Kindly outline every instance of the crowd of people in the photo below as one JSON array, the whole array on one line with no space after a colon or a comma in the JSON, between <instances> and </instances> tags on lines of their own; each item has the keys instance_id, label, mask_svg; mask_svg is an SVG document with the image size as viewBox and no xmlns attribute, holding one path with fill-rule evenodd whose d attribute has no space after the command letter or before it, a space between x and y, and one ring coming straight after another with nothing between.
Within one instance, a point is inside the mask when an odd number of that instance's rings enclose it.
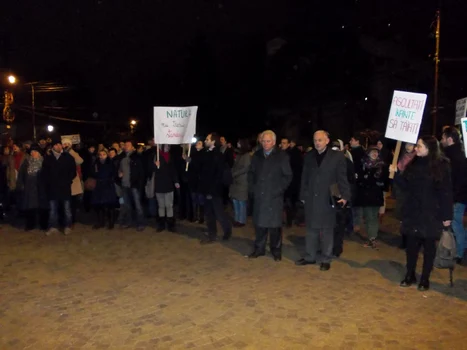
<instances>
[{"instance_id":1,"label":"crowd of people","mask_svg":"<svg viewBox=\"0 0 467 350\"><path fill-rule=\"evenodd\" d=\"M415 145L406 143L395 167L391 166L393 153L384 146L383 140L375 140L371 145L357 133L347 145L341 140L332 141L328 132L320 130L314 133L313 146L305 151L295 140L285 137L278 141L273 131L267 130L258 135L257 142L252 145L248 139L240 139L234 146L217 133L210 133L205 140L196 142L190 151L183 145L155 145L151 139L147 145L136 145L132 141L118 142L106 146L89 144L83 149L67 138L17 144L11 142L3 147L0 172L0 208L3 219L8 215L18 215L24 218L26 231L39 226L47 236L59 233L62 226L64 235L72 233L79 209L95 212L94 229L113 229L117 221L122 228L136 227L138 231L144 230L150 217L156 220L156 231L176 231L176 218L202 224L206 221L206 231L200 240L200 244L211 244L218 240L217 223L221 226L224 240L229 240L234 228L246 226L248 214L252 214L255 236L252 252L247 256L252 259L265 255L269 235L270 252L276 262L282 259L282 226L305 225L306 235L305 255L295 263L299 266L316 264L319 258L322 272L330 269L332 259L342 254L345 235L365 229L367 239L363 246L378 250L378 232L381 219L385 212L385 201L391 188L397 204L396 215L401 222L401 245L407 252L407 273L400 286L410 286L416 282L415 271L419 249L423 246L424 260L419 289L428 289L438 239L444 227L452 225L457 241L458 262L462 263L466 238L463 220L467 198L467 161L461 147L459 132L453 127L444 128L441 144L432 136L422 136ZM229 217L226 207L231 202L233 209L233 220ZM394 182L389 181L390 172L395 173Z\"/></svg>"}]
</instances>

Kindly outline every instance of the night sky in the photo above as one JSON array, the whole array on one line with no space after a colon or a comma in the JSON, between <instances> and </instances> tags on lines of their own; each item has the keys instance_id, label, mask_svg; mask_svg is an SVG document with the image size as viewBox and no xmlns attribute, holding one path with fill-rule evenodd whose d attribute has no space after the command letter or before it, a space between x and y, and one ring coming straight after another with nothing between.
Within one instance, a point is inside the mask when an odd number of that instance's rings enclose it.
<instances>
[{"instance_id":1,"label":"night sky","mask_svg":"<svg viewBox=\"0 0 467 350\"><path fill-rule=\"evenodd\" d=\"M192 0L113 1L107 0L86 1L73 4L67 1L46 0L10 2L0 13L1 69L13 72L23 81L57 81L74 87L72 91L38 96L38 109L49 106L62 108L59 116L93 120L92 112L99 112L98 120L113 120L125 126L130 117L135 117L151 129L152 105L199 105L199 132L218 130L230 137L249 136L266 127L288 130L284 119L294 119L296 126L311 124L309 129L327 126L335 114L351 116L352 121L337 119L335 124L342 126L334 132L342 134L363 127L384 129L392 89L405 88L432 94L433 64L429 57L433 52L435 43L430 26L434 20L437 1L425 0L401 1L347 0L333 1L275 0L196 1ZM451 0L442 2L441 43L441 57L467 58L467 45L464 38L467 33L467 1ZM453 106L456 99L466 96L467 62L442 63L440 86L441 123L454 118ZM23 92L18 90L18 102L28 104Z\"/></svg>"}]
</instances>

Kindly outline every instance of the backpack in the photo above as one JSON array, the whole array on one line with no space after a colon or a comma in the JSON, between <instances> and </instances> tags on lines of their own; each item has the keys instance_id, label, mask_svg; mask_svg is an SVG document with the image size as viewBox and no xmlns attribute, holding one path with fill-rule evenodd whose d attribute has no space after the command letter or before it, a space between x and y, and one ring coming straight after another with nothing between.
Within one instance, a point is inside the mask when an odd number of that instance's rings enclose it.
<instances>
[{"instance_id":1,"label":"backpack","mask_svg":"<svg viewBox=\"0 0 467 350\"><path fill-rule=\"evenodd\" d=\"M453 272L456 262L455 263L456 255L456 241L451 227L447 228L444 228L440 239L438 245L434 262L434 267L441 269L450 269L450 282L451 288L453 285Z\"/></svg>"}]
</instances>

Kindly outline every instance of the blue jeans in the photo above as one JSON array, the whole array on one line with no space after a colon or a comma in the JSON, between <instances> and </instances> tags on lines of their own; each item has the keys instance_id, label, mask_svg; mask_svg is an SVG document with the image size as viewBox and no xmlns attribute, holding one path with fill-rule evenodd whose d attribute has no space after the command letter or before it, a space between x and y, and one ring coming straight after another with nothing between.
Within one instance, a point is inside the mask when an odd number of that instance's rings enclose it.
<instances>
[{"instance_id":1,"label":"blue jeans","mask_svg":"<svg viewBox=\"0 0 467 350\"><path fill-rule=\"evenodd\" d=\"M72 224L71 198L68 200L61 200L63 201L55 200L50 200L49 203L50 208L49 211L49 228L59 228L59 211L58 211L60 202L63 206L65 227L69 228Z\"/></svg>"},{"instance_id":2,"label":"blue jeans","mask_svg":"<svg viewBox=\"0 0 467 350\"><path fill-rule=\"evenodd\" d=\"M135 210L137 219L136 220L137 226L144 226L145 224L143 207L142 206L140 193L138 189L134 188L123 187L123 204L120 211L120 224L126 226L131 226L132 220L133 206Z\"/></svg>"},{"instance_id":3,"label":"blue jeans","mask_svg":"<svg viewBox=\"0 0 467 350\"><path fill-rule=\"evenodd\" d=\"M158 214L158 204L156 196L152 197L154 198L149 198L148 201L148 210L150 217L156 217Z\"/></svg>"},{"instance_id":4,"label":"blue jeans","mask_svg":"<svg viewBox=\"0 0 467 350\"><path fill-rule=\"evenodd\" d=\"M247 208L247 201L242 201L234 199L233 198L234 216L234 221L242 224L246 224Z\"/></svg>"},{"instance_id":5,"label":"blue jeans","mask_svg":"<svg viewBox=\"0 0 467 350\"><path fill-rule=\"evenodd\" d=\"M453 230L456 240L457 257L462 258L464 254L465 245L466 237L466 231L463 225L463 218L466 206L465 204L459 203L454 203L454 209L452 225Z\"/></svg>"}]
</instances>

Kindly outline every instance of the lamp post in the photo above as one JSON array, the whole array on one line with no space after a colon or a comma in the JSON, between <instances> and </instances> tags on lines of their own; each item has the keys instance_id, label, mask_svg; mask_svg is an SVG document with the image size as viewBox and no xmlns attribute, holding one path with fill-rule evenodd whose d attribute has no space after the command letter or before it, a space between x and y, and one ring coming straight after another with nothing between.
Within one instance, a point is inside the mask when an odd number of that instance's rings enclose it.
<instances>
[{"instance_id":1,"label":"lamp post","mask_svg":"<svg viewBox=\"0 0 467 350\"><path fill-rule=\"evenodd\" d=\"M137 121L133 119L130 122L130 126L131 134L135 133L134 132L134 130L137 124Z\"/></svg>"},{"instance_id":2,"label":"lamp post","mask_svg":"<svg viewBox=\"0 0 467 350\"><path fill-rule=\"evenodd\" d=\"M33 136L33 141L37 141L36 129L35 106L35 90L34 83L26 83L23 85L27 85L31 86L31 98L32 116ZM8 75L8 80L11 85L15 85L17 82L16 76L12 75Z\"/></svg>"}]
</instances>

